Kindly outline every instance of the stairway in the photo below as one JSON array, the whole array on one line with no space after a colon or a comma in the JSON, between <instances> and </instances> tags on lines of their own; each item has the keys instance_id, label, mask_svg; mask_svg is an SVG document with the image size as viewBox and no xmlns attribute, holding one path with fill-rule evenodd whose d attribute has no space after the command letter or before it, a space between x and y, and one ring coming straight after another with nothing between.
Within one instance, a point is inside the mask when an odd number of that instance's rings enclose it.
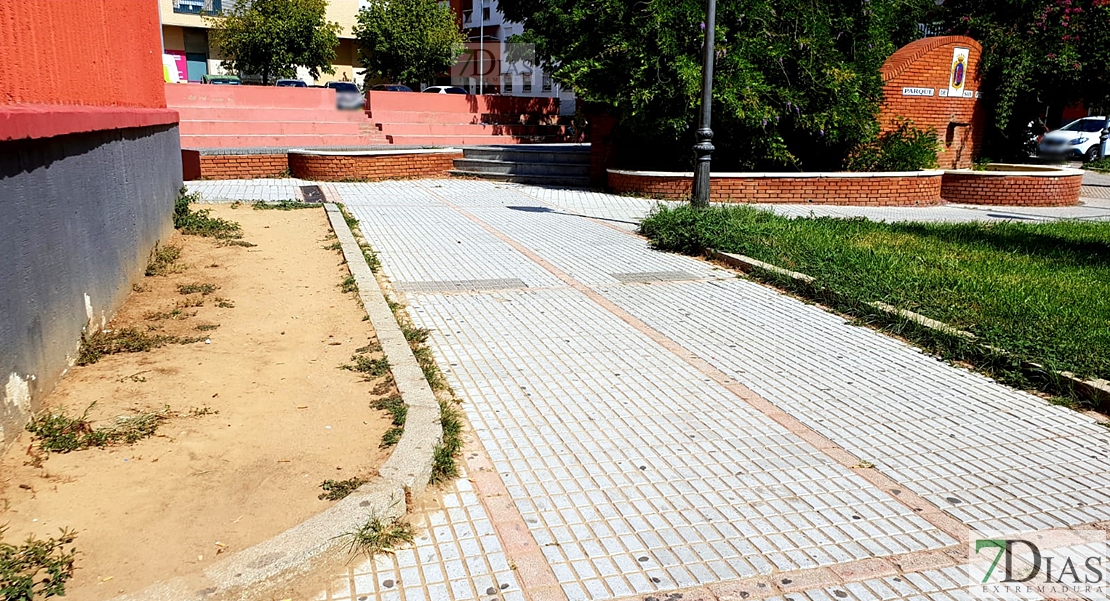
<instances>
[{"instance_id":1,"label":"stairway","mask_svg":"<svg viewBox=\"0 0 1110 601\"><path fill-rule=\"evenodd\" d=\"M556 99L498 96L476 96L423 94L371 91L367 98L367 116L390 144L410 146L456 146L549 143L562 142L565 138L564 128L559 122L559 105Z\"/></svg>"},{"instance_id":2,"label":"stairway","mask_svg":"<svg viewBox=\"0 0 1110 601\"><path fill-rule=\"evenodd\" d=\"M189 84L166 84L167 106L178 111L180 118L179 128L182 148L190 149L332 147L358 147L388 145L390 141L368 120L364 111L341 111L336 108L334 91L325 89L285 88L254 86L228 86Z\"/></svg>"},{"instance_id":3,"label":"stairway","mask_svg":"<svg viewBox=\"0 0 1110 601\"><path fill-rule=\"evenodd\" d=\"M527 146L517 145L472 147L463 149L463 158L454 160L455 169L449 172L454 176L475 177L497 181L563 187L589 187L590 148L589 144L532 144Z\"/></svg>"}]
</instances>

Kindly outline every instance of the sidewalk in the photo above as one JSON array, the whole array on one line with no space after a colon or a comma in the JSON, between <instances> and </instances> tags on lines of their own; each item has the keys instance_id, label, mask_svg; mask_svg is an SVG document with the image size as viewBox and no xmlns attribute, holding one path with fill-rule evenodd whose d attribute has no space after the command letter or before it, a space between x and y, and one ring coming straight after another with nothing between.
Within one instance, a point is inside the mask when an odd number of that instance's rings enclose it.
<instances>
[{"instance_id":1,"label":"sidewalk","mask_svg":"<svg viewBox=\"0 0 1110 601\"><path fill-rule=\"evenodd\" d=\"M921 351L701 261L653 251L629 230L651 201L467 180L421 181L333 185L370 240L418 326L429 328L436 358L462 399L475 438L465 455L469 475L444 495L442 507L419 516L417 548L356 566L333 583L321 583L321 599L569 599L679 599L789 598L830 599L966 598L962 558L968 530L1078 527L1106 521L1110 502L1110 433L1092 419L923 355ZM947 206L945 211L983 211Z\"/></svg>"}]
</instances>

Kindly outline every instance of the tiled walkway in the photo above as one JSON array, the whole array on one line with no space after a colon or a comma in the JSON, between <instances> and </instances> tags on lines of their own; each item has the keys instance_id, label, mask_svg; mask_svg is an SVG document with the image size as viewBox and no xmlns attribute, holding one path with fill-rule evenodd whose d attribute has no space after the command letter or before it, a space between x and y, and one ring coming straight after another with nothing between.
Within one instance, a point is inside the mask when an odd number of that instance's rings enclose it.
<instances>
[{"instance_id":1,"label":"tiled walkway","mask_svg":"<svg viewBox=\"0 0 1110 601\"><path fill-rule=\"evenodd\" d=\"M467 460L471 475L446 492L442 508L417 516L423 532L414 549L351 567L350 573L322 586L321 599L474 600L480 599L591 600L637 598L682 599L966 599L966 575L959 561L967 529L1084 526L1110 517L1110 431L1082 415L925 356L918 350L703 262L656 252L627 231L652 202L584 192L463 181L426 181L336 185L328 191L354 213L418 326L429 328L435 356L464 402L474 439ZM943 208L983 215L980 209Z\"/></svg>"}]
</instances>

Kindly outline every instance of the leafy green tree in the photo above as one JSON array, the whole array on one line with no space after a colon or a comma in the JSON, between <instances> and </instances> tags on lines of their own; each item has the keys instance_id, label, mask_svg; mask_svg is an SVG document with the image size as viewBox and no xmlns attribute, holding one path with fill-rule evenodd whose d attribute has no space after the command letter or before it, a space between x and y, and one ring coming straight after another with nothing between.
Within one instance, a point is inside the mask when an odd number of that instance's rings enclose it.
<instances>
[{"instance_id":1,"label":"leafy green tree","mask_svg":"<svg viewBox=\"0 0 1110 601\"><path fill-rule=\"evenodd\" d=\"M360 59L368 77L388 79L415 88L422 82L430 82L438 75L448 70L462 52L464 39L451 8L434 0L373 0L360 11L354 32L358 42Z\"/></svg>"},{"instance_id":2,"label":"leafy green tree","mask_svg":"<svg viewBox=\"0 0 1110 601\"><path fill-rule=\"evenodd\" d=\"M216 48L226 57L222 64L223 68L241 73L260 75L264 85L277 78L294 76L298 66L307 68L312 77L319 77L321 73L333 73L341 26L326 20L327 0L237 0L231 8L214 17L206 17L210 24L210 38Z\"/></svg>"},{"instance_id":3,"label":"leafy green tree","mask_svg":"<svg viewBox=\"0 0 1110 601\"><path fill-rule=\"evenodd\" d=\"M938 9L939 18L950 33L968 35L983 44L984 101L992 115L992 127L988 136L988 151L994 157L1021 154L1030 139L1030 124L1045 116L1046 109L1059 113L1065 106L1083 102L1094 110L1107 110L1110 105L1110 0L947 0Z\"/></svg>"},{"instance_id":4,"label":"leafy green tree","mask_svg":"<svg viewBox=\"0 0 1110 601\"><path fill-rule=\"evenodd\" d=\"M880 64L898 47L919 36L917 25L934 0L877 0L846 2L839 0L718 0L713 125L714 169L838 169L850 150L877 134L876 116L881 100ZM668 168L692 164L692 147L700 99L705 0L547 0L499 0L506 18L524 23L527 31L515 41L535 43L539 59L554 66L554 78L572 86L579 98L603 104L618 119L616 160L626 166Z\"/></svg>"}]
</instances>

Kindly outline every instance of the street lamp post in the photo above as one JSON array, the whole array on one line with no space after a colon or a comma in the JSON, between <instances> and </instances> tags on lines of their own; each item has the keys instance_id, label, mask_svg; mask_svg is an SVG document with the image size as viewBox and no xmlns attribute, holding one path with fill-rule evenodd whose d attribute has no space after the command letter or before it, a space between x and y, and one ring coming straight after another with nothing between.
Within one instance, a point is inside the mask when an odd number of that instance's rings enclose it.
<instances>
[{"instance_id":1,"label":"street lamp post","mask_svg":"<svg viewBox=\"0 0 1110 601\"><path fill-rule=\"evenodd\" d=\"M710 193L710 161L714 147L711 142L713 135L711 128L712 92L714 65L714 43L716 0L708 0L707 16L705 26L702 102L699 126L696 132L696 142L693 148L695 153L696 161L691 203L694 208L708 208Z\"/></svg>"}]
</instances>

